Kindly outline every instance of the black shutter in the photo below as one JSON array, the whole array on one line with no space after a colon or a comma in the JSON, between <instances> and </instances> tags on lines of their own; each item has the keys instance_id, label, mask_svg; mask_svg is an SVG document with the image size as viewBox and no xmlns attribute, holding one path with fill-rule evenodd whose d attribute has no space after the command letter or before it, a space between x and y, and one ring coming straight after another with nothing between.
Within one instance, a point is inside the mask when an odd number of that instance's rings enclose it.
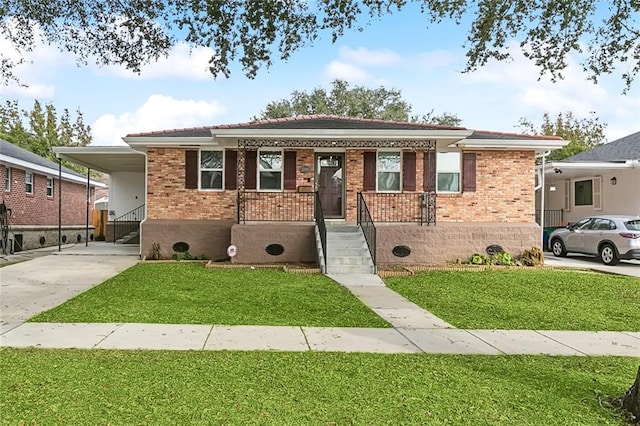
<instances>
[{"instance_id":1,"label":"black shutter","mask_svg":"<svg viewBox=\"0 0 640 426\"><path fill-rule=\"evenodd\" d=\"M197 189L198 187L198 150L185 150L185 189Z\"/></svg>"},{"instance_id":2,"label":"black shutter","mask_svg":"<svg viewBox=\"0 0 640 426\"><path fill-rule=\"evenodd\" d=\"M364 152L364 158L363 181L363 191L376 191L376 152Z\"/></svg>"},{"instance_id":3,"label":"black shutter","mask_svg":"<svg viewBox=\"0 0 640 426\"><path fill-rule=\"evenodd\" d=\"M225 189L229 190L233 190L237 189L237 151L233 150L226 150L225 153L224 175L225 177Z\"/></svg>"},{"instance_id":4,"label":"black shutter","mask_svg":"<svg viewBox=\"0 0 640 426\"><path fill-rule=\"evenodd\" d=\"M296 183L296 151L284 151L284 171L283 169L284 176L284 190L295 190L297 186Z\"/></svg>"},{"instance_id":5,"label":"black shutter","mask_svg":"<svg viewBox=\"0 0 640 426\"><path fill-rule=\"evenodd\" d=\"M462 169L463 177L463 192L476 192L476 153L463 153L463 171Z\"/></svg>"},{"instance_id":6,"label":"black shutter","mask_svg":"<svg viewBox=\"0 0 640 426\"><path fill-rule=\"evenodd\" d=\"M405 152L403 155L403 191L416 191L416 152Z\"/></svg>"},{"instance_id":7,"label":"black shutter","mask_svg":"<svg viewBox=\"0 0 640 426\"><path fill-rule=\"evenodd\" d=\"M424 151L423 168L423 187L425 192L431 192L436 191L436 151Z\"/></svg>"},{"instance_id":8,"label":"black shutter","mask_svg":"<svg viewBox=\"0 0 640 426\"><path fill-rule=\"evenodd\" d=\"M257 151L245 151L246 154L245 159L245 189L256 189L257 157Z\"/></svg>"}]
</instances>

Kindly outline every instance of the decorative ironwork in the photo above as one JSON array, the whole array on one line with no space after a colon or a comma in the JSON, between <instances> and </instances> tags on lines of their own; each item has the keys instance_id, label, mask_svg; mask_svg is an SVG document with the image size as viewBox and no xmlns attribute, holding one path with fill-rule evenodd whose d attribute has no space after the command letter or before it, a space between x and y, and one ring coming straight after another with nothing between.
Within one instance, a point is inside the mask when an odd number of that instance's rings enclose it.
<instances>
[{"instance_id":1,"label":"decorative ironwork","mask_svg":"<svg viewBox=\"0 0 640 426\"><path fill-rule=\"evenodd\" d=\"M376 228L364 198L361 192L359 192L357 202L357 223L361 228L371 255L374 268L376 267Z\"/></svg>"},{"instance_id":2,"label":"decorative ironwork","mask_svg":"<svg viewBox=\"0 0 640 426\"><path fill-rule=\"evenodd\" d=\"M239 139L239 145L242 149L268 147L297 148L335 147L336 148L387 148L410 149L435 150L436 145L436 141L431 139L383 139L379 140L375 139L346 139L342 140L328 139L269 139L263 138L259 139L253 138L251 139Z\"/></svg>"},{"instance_id":3,"label":"decorative ironwork","mask_svg":"<svg viewBox=\"0 0 640 426\"><path fill-rule=\"evenodd\" d=\"M245 180L246 158L246 154L247 150L245 145L241 144L241 140L239 142L237 160L237 223L245 223L245 218L246 214L245 209Z\"/></svg>"},{"instance_id":4,"label":"decorative ironwork","mask_svg":"<svg viewBox=\"0 0 640 426\"><path fill-rule=\"evenodd\" d=\"M250 192L244 191L243 210L243 224L247 221L290 221L309 222L313 221L314 197L314 192Z\"/></svg>"},{"instance_id":5,"label":"decorative ironwork","mask_svg":"<svg viewBox=\"0 0 640 426\"><path fill-rule=\"evenodd\" d=\"M9 252L13 252L13 248L8 246L8 237L10 232L10 228L9 219L11 215L12 210L6 206L5 202L3 200L0 206L0 231L1 233L0 244L2 252L4 255L8 254L7 248Z\"/></svg>"},{"instance_id":6,"label":"decorative ironwork","mask_svg":"<svg viewBox=\"0 0 640 426\"><path fill-rule=\"evenodd\" d=\"M326 274L327 268L327 243L326 241L327 237L327 233L325 221L320 198L319 194L316 190L314 200L314 216L320 239L323 256L324 264L324 270Z\"/></svg>"},{"instance_id":7,"label":"decorative ironwork","mask_svg":"<svg viewBox=\"0 0 640 426\"><path fill-rule=\"evenodd\" d=\"M421 220L420 224L423 225L436 225L436 192L426 192L421 194L420 193Z\"/></svg>"}]
</instances>

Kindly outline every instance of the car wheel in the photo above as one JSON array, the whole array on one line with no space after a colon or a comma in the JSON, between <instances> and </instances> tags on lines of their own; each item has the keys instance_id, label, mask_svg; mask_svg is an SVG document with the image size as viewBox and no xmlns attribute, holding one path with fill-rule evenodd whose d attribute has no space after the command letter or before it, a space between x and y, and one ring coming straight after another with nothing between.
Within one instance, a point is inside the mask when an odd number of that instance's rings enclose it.
<instances>
[{"instance_id":1,"label":"car wheel","mask_svg":"<svg viewBox=\"0 0 640 426\"><path fill-rule=\"evenodd\" d=\"M605 244L601 246L599 253L601 261L606 265L615 265L619 262L617 251L613 245L609 244Z\"/></svg>"},{"instance_id":2,"label":"car wheel","mask_svg":"<svg viewBox=\"0 0 640 426\"><path fill-rule=\"evenodd\" d=\"M551 246L554 256L559 257L565 257L567 253L567 252L563 243L562 240L558 239L554 239Z\"/></svg>"}]
</instances>

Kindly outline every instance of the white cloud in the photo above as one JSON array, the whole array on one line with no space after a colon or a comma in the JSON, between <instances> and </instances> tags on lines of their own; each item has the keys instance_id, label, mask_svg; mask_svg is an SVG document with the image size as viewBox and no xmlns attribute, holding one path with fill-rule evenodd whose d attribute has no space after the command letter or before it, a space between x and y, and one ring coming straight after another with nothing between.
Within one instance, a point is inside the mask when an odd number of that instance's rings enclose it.
<instances>
[{"instance_id":1,"label":"white cloud","mask_svg":"<svg viewBox=\"0 0 640 426\"><path fill-rule=\"evenodd\" d=\"M372 50L362 47L356 49L352 49L347 46L342 46L339 50L338 55L343 61L357 65L369 67L381 67L399 65L402 61L400 55L388 49L378 50Z\"/></svg>"},{"instance_id":2,"label":"white cloud","mask_svg":"<svg viewBox=\"0 0 640 426\"><path fill-rule=\"evenodd\" d=\"M107 114L100 116L92 125L93 140L92 145L121 145L125 143L120 139L130 133L164 130L211 125L214 118L224 113L226 108L216 101L178 100L168 96L156 94L149 97L143 105L133 112L127 112L119 115Z\"/></svg>"},{"instance_id":3,"label":"white cloud","mask_svg":"<svg viewBox=\"0 0 640 426\"><path fill-rule=\"evenodd\" d=\"M157 61L142 66L140 75L138 74L119 66L109 66L104 69L106 73L122 78L137 79L166 79L201 80L214 79L208 70L210 58L216 53L211 48L203 47L190 48L186 43L181 42L172 47L167 57L162 57Z\"/></svg>"},{"instance_id":4,"label":"white cloud","mask_svg":"<svg viewBox=\"0 0 640 426\"><path fill-rule=\"evenodd\" d=\"M375 77L361 68L360 68L355 65L340 61L331 61L325 69L325 75L332 79L340 79L355 83L381 83Z\"/></svg>"}]
</instances>

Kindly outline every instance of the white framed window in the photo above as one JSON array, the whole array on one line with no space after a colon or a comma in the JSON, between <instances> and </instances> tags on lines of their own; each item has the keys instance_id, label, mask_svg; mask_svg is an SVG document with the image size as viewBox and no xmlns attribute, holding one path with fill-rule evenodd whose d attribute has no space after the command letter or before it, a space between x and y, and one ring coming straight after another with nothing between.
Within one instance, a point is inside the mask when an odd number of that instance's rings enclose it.
<instances>
[{"instance_id":1,"label":"white framed window","mask_svg":"<svg viewBox=\"0 0 640 426\"><path fill-rule=\"evenodd\" d=\"M47 177L46 180L46 192L48 197L53 197L54 193L54 182L53 178L49 177Z\"/></svg>"},{"instance_id":2,"label":"white framed window","mask_svg":"<svg viewBox=\"0 0 640 426\"><path fill-rule=\"evenodd\" d=\"M28 172L25 172L25 192L28 194L33 194L33 174Z\"/></svg>"},{"instance_id":3,"label":"white framed window","mask_svg":"<svg viewBox=\"0 0 640 426\"><path fill-rule=\"evenodd\" d=\"M10 192L11 188L11 170L13 170L9 167L6 167L5 170L5 192Z\"/></svg>"},{"instance_id":4,"label":"white framed window","mask_svg":"<svg viewBox=\"0 0 640 426\"><path fill-rule=\"evenodd\" d=\"M222 151L200 150L200 180L199 187L203 190L223 190L223 185L224 153Z\"/></svg>"},{"instance_id":5,"label":"white framed window","mask_svg":"<svg viewBox=\"0 0 640 426\"><path fill-rule=\"evenodd\" d=\"M258 190L263 191L280 191L283 187L283 154L282 150L260 150L258 153Z\"/></svg>"},{"instance_id":6,"label":"white framed window","mask_svg":"<svg viewBox=\"0 0 640 426\"><path fill-rule=\"evenodd\" d=\"M436 169L437 175L436 179L437 185L437 192L441 192L460 193L461 163L461 156L460 152L438 152L436 158Z\"/></svg>"},{"instance_id":7,"label":"white framed window","mask_svg":"<svg viewBox=\"0 0 640 426\"><path fill-rule=\"evenodd\" d=\"M584 179L577 179L573 181L572 205L575 207L591 207L595 210L602 210L602 178L598 175L597 177Z\"/></svg>"},{"instance_id":8,"label":"white framed window","mask_svg":"<svg viewBox=\"0 0 640 426\"><path fill-rule=\"evenodd\" d=\"M378 192L399 192L401 189L401 165L402 163L401 152L377 151L376 168L376 188Z\"/></svg>"}]
</instances>

